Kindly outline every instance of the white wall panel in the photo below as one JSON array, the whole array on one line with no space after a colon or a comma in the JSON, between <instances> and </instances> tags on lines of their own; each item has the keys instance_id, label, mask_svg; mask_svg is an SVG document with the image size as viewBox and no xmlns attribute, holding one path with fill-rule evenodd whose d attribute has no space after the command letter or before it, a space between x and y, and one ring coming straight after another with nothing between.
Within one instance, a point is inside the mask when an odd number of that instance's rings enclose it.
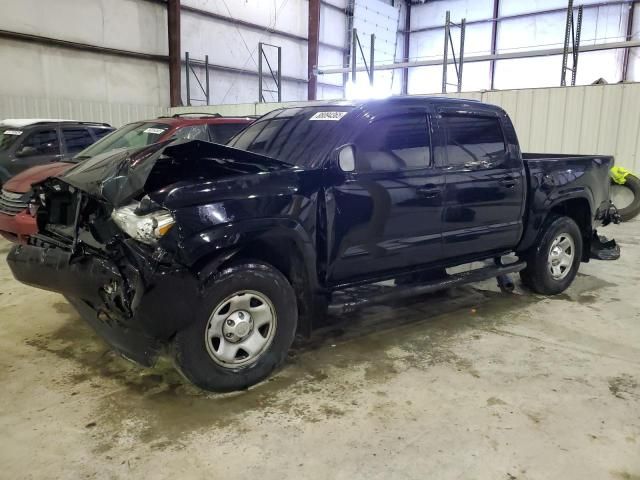
<instances>
[{"instance_id":1,"label":"white wall panel","mask_svg":"<svg viewBox=\"0 0 640 480\"><path fill-rule=\"evenodd\" d=\"M57 118L82 121L95 121L108 123L115 127L119 127L127 123L139 120L155 118L167 114L168 109L152 105L111 103L83 100L55 98L47 98L30 96L0 95L0 119L11 118Z\"/></svg>"},{"instance_id":2,"label":"white wall panel","mask_svg":"<svg viewBox=\"0 0 640 480\"><path fill-rule=\"evenodd\" d=\"M449 0L445 1L434 1L412 6L411 28L416 29L428 27L440 26L444 25L447 10L451 11L451 21L458 22L463 18L470 20L477 20L491 18L493 15L493 0Z\"/></svg>"},{"instance_id":3,"label":"white wall panel","mask_svg":"<svg viewBox=\"0 0 640 480\"><path fill-rule=\"evenodd\" d=\"M308 4L307 0L188 0L181 0L182 5L196 8L223 16L264 26L267 29L281 30L301 36L306 37L307 26Z\"/></svg>"},{"instance_id":4,"label":"white wall panel","mask_svg":"<svg viewBox=\"0 0 640 480\"><path fill-rule=\"evenodd\" d=\"M167 17L166 9L163 5L141 0L4 0L2 4L0 16L0 29L113 48L148 53L166 55L168 51L168 42L166 30Z\"/></svg>"},{"instance_id":5,"label":"white wall panel","mask_svg":"<svg viewBox=\"0 0 640 480\"><path fill-rule=\"evenodd\" d=\"M0 84L0 94L6 95L43 97L125 104L156 105L160 107L168 107L169 91L168 70L165 63L150 61L143 61L109 55L99 54L8 40L1 40L0 45L0 65L5 66Z\"/></svg>"}]
</instances>

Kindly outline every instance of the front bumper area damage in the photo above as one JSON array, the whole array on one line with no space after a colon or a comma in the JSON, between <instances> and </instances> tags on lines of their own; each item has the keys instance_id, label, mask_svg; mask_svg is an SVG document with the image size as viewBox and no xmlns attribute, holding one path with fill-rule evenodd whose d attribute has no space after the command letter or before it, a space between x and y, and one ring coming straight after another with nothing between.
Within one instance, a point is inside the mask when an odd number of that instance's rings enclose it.
<instances>
[{"instance_id":1,"label":"front bumper area damage","mask_svg":"<svg viewBox=\"0 0 640 480\"><path fill-rule=\"evenodd\" d=\"M158 355L177 330L185 326L194 315L193 310L198 292L196 279L187 270L176 265L161 265L139 252L132 252L116 260L85 254L75 254L56 247L28 245L15 245L9 253L7 261L16 279L25 284L63 294L94 330L124 356L145 366L153 366ZM121 245L126 249L132 246Z\"/></svg>"}]
</instances>

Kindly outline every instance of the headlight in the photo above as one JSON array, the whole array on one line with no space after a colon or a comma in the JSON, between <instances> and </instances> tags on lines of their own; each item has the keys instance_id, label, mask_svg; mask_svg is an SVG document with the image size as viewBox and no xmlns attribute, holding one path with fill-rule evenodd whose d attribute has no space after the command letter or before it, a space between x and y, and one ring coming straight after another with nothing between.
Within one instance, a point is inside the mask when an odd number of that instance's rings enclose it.
<instances>
[{"instance_id":1,"label":"headlight","mask_svg":"<svg viewBox=\"0 0 640 480\"><path fill-rule=\"evenodd\" d=\"M134 239L149 245L153 245L168 232L175 223L175 221L168 210L162 209L141 215L135 213L139 206L139 202L135 202L126 206L113 210L111 216L117 226Z\"/></svg>"}]
</instances>

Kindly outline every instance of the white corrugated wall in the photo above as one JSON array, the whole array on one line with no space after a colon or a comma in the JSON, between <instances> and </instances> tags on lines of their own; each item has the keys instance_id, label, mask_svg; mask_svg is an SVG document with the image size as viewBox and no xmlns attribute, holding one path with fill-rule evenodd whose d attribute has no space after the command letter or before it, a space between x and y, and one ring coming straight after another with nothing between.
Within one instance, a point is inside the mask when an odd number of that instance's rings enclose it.
<instances>
[{"instance_id":1,"label":"white corrugated wall","mask_svg":"<svg viewBox=\"0 0 640 480\"><path fill-rule=\"evenodd\" d=\"M615 155L616 164L640 173L640 83L617 84L479 92L465 92L446 96L474 99L501 106L509 113L515 124L523 151L531 152L597 154ZM262 114L286 104L271 103L208 106L205 111L218 112L224 115L249 115ZM174 108L171 113L188 111L188 108ZM202 106L192 110L204 111Z\"/></svg>"},{"instance_id":2,"label":"white corrugated wall","mask_svg":"<svg viewBox=\"0 0 640 480\"><path fill-rule=\"evenodd\" d=\"M42 98L27 96L18 96L0 95L0 120L8 118L55 118L82 121L90 121L105 122L115 127L119 127L127 123L139 120L154 118L168 114L168 108L156 105L128 104L112 103L74 99L50 98Z\"/></svg>"}]
</instances>

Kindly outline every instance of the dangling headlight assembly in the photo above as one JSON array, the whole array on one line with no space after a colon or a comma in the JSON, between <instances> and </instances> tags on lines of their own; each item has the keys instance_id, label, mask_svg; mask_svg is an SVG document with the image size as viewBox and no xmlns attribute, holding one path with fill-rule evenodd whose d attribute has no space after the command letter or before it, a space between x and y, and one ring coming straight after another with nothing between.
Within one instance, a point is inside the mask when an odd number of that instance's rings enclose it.
<instances>
[{"instance_id":1,"label":"dangling headlight assembly","mask_svg":"<svg viewBox=\"0 0 640 480\"><path fill-rule=\"evenodd\" d=\"M143 214L137 214L140 202L135 202L112 211L111 217L119 228L131 237L136 240L149 245L156 245L159 239L163 237L175 224L175 220L169 211L161 208L152 212Z\"/></svg>"}]
</instances>

